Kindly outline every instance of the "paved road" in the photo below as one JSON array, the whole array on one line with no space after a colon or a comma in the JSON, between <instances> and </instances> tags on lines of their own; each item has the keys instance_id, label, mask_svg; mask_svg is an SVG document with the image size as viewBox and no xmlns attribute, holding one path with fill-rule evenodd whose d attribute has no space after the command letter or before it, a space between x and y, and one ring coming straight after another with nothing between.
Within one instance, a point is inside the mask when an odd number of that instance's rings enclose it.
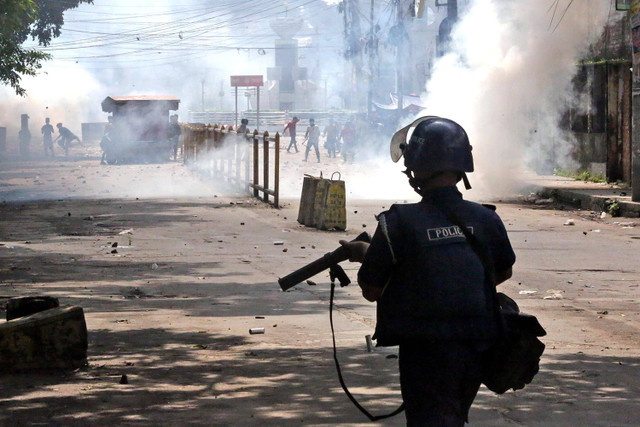
<instances>
[{"instance_id":1,"label":"paved road","mask_svg":"<svg viewBox=\"0 0 640 427\"><path fill-rule=\"evenodd\" d=\"M186 198L93 199L7 202L0 205L0 298L44 294L60 297L62 303L83 306L89 330L89 367L75 373L5 375L0 393L0 425L64 424L94 425L364 425L365 420L343 395L334 372L328 318L328 278L325 273L314 278L317 286L302 285L282 294L276 279L333 249L339 240L376 227L373 215L389 205L389 201L354 201L348 205L349 231L345 233L320 232L296 224L297 201L287 200L283 209L276 210L242 197L210 196ZM534 205L503 203L498 206L518 256L513 278L502 287L527 311L538 316L548 332L541 372L527 389L498 396L482 389L471 412L471 426L523 425L528 426L639 425L640 381L637 374L640 360L639 270L636 261L640 235L636 219L619 222L585 211L557 211ZM372 332L375 308L361 298L356 285L338 290L337 330L339 351L348 384L373 412L390 411L399 401L394 349L367 352L364 336ZM265 327L265 335L249 335L252 327ZM171 163L160 168L168 174L178 166ZM128 374L129 385L118 384L121 374ZM346 264L349 275L355 276L357 265ZM383 424L403 425L402 416ZM107 166L106 174L124 170ZM118 242L118 253L112 253L112 242ZM563 225L571 218L575 225Z\"/></svg>"}]
</instances>

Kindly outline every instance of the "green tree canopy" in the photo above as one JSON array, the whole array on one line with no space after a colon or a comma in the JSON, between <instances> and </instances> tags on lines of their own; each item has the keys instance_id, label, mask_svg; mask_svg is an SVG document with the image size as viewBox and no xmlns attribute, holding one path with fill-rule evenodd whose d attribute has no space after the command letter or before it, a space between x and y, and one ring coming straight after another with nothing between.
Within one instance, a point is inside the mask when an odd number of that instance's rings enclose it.
<instances>
[{"instance_id":1,"label":"green tree canopy","mask_svg":"<svg viewBox=\"0 0 640 427\"><path fill-rule=\"evenodd\" d=\"M77 7L80 3L93 3L93 0L0 0L0 84L5 84L11 86L19 96L26 93L20 84L22 76L34 76L42 66L42 62L50 58L50 55L36 49L30 49L23 47L23 43L30 37L42 46L47 46L53 38L57 37L61 34L60 29L64 22L63 14L66 10Z\"/></svg>"}]
</instances>

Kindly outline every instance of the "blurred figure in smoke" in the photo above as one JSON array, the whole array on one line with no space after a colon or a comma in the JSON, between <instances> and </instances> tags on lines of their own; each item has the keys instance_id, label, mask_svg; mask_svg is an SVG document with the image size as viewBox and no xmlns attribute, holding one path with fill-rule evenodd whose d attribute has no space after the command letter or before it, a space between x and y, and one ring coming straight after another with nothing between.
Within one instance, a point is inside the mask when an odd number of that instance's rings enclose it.
<instances>
[{"instance_id":1,"label":"blurred figure in smoke","mask_svg":"<svg viewBox=\"0 0 640 427\"><path fill-rule=\"evenodd\" d=\"M237 133L240 134L246 134L248 127L249 122L248 119L244 118L242 119L241 120L241 124L237 129Z\"/></svg>"},{"instance_id":2,"label":"blurred figure in smoke","mask_svg":"<svg viewBox=\"0 0 640 427\"><path fill-rule=\"evenodd\" d=\"M325 143L325 147L328 151L328 155L331 159L331 157L336 158L336 150L338 142L338 128L334 119L331 117L329 124L325 128L324 135L326 139Z\"/></svg>"},{"instance_id":3,"label":"blurred figure in smoke","mask_svg":"<svg viewBox=\"0 0 640 427\"><path fill-rule=\"evenodd\" d=\"M319 164L320 160L320 155L318 145L319 144L320 130L315 124L315 119L310 117L309 121L309 125L307 128L305 135L305 141L303 144L306 142L307 147L305 153L305 157L304 161L307 161L309 152L312 146L314 148L317 158Z\"/></svg>"},{"instance_id":4,"label":"blurred figure in smoke","mask_svg":"<svg viewBox=\"0 0 640 427\"><path fill-rule=\"evenodd\" d=\"M241 125L237 128L236 133L237 131L237 136L244 135L244 137L240 137L240 142L247 142L246 135L249 129L248 128L249 120L244 117L241 121ZM245 143L240 145L241 149L241 160L244 161L247 157L250 150L249 145Z\"/></svg>"},{"instance_id":5,"label":"blurred figure in smoke","mask_svg":"<svg viewBox=\"0 0 640 427\"><path fill-rule=\"evenodd\" d=\"M356 138L356 130L354 120L352 116L345 124L341 132L341 136L343 144L341 150L343 158L343 162L347 163L348 155L351 155L352 162L355 156L354 154Z\"/></svg>"},{"instance_id":6,"label":"blurred figure in smoke","mask_svg":"<svg viewBox=\"0 0 640 427\"><path fill-rule=\"evenodd\" d=\"M54 129L50 122L50 118L45 118L45 124L41 127L41 132L43 136L43 141L45 157L49 156L54 157L54 153L53 142L52 134L54 133Z\"/></svg>"},{"instance_id":7,"label":"blurred figure in smoke","mask_svg":"<svg viewBox=\"0 0 640 427\"><path fill-rule=\"evenodd\" d=\"M106 164L105 160L106 160L108 150L110 149L111 143L111 134L113 130L113 116L108 116L108 122L105 126L103 136L100 143L100 146L103 151L100 164L102 165Z\"/></svg>"},{"instance_id":8,"label":"blurred figure in smoke","mask_svg":"<svg viewBox=\"0 0 640 427\"><path fill-rule=\"evenodd\" d=\"M75 140L81 143L81 141L75 134L71 132L68 128L64 127L62 123L58 123L56 126L58 129L59 135L54 142L57 142L59 146L63 148L65 152L65 156L68 156L69 149L71 142Z\"/></svg>"},{"instance_id":9,"label":"blurred figure in smoke","mask_svg":"<svg viewBox=\"0 0 640 427\"><path fill-rule=\"evenodd\" d=\"M285 134L288 129L289 133L289 134L291 138L290 143L287 149L287 153L288 151L289 153L292 146L296 149L295 150L297 154L299 152L296 141L296 125L299 121L298 117L294 116L290 122L288 122L283 131L283 135Z\"/></svg>"},{"instance_id":10,"label":"blurred figure in smoke","mask_svg":"<svg viewBox=\"0 0 640 427\"><path fill-rule=\"evenodd\" d=\"M167 138L170 143L173 154L173 161L177 160L177 156L179 141L181 134L181 128L178 122L178 116L179 115L175 114L170 116L170 122L167 128Z\"/></svg>"},{"instance_id":11,"label":"blurred figure in smoke","mask_svg":"<svg viewBox=\"0 0 640 427\"><path fill-rule=\"evenodd\" d=\"M31 140L31 134L28 128L28 124L29 116L26 114L21 114L21 129L18 134L19 138L19 145L20 153L23 158L28 159L29 157L29 147Z\"/></svg>"}]
</instances>

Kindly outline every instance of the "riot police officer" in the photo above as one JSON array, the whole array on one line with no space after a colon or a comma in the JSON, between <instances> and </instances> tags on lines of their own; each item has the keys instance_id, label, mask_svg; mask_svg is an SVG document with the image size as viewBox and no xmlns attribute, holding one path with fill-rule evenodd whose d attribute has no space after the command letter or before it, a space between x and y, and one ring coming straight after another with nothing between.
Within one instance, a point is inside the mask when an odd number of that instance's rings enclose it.
<instances>
[{"instance_id":1,"label":"riot police officer","mask_svg":"<svg viewBox=\"0 0 640 427\"><path fill-rule=\"evenodd\" d=\"M486 277L493 277L493 287L511 277L515 256L502 221L491 207L464 200L455 185L462 180L470 188L466 173L474 170L472 150L465 130L453 120L432 116L420 118L394 135L391 146L392 159L396 162L403 156L410 185L423 198L419 203L395 205L378 216L379 224L370 244L340 241L350 252L350 260L363 262L357 276L365 299L377 302L377 321L375 335L379 346L399 346L399 365L401 389L406 413L407 425L426 426L462 426L467 420L468 412L480 386L483 355L497 336L498 330ZM485 245L488 264L484 264L461 230L460 223ZM492 266L494 275L486 275L484 265ZM412 133L407 144L407 136L412 128Z\"/></svg>"}]
</instances>

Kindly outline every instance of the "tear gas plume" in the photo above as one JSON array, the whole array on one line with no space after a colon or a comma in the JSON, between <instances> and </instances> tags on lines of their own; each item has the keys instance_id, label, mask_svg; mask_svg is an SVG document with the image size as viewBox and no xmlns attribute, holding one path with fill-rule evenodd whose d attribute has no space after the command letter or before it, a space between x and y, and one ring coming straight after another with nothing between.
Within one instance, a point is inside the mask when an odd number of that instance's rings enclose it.
<instances>
[{"instance_id":1,"label":"tear gas plume","mask_svg":"<svg viewBox=\"0 0 640 427\"><path fill-rule=\"evenodd\" d=\"M528 167L546 162L567 166L572 162L568 155L573 142L567 134L558 128L559 118L573 102L569 84L577 69L576 64L589 45L601 35L610 10L610 2L597 0L559 1L557 14L546 2L519 0L511 1L491 0L473 0L454 30L452 51L436 62L425 96L426 109L423 113L443 116L459 122L467 131L473 146L477 172L471 175L475 190L472 197L481 198L509 195L518 187L518 178Z\"/></svg>"},{"instance_id":2,"label":"tear gas plume","mask_svg":"<svg viewBox=\"0 0 640 427\"><path fill-rule=\"evenodd\" d=\"M571 81L577 70L576 64L588 47L600 37L611 11L609 2L594 0L579 1L559 0L556 10L541 2L492 0L472 0L460 6L460 19L454 31L450 53L437 59L422 97L426 109L418 115L438 115L458 121L467 131L474 149L476 172L470 175L473 188L469 196L476 199L490 199L513 196L522 188L521 178L537 171L548 173L555 167L572 167L574 162L570 155L575 143L571 135L559 128L560 117L569 108L581 104L571 89ZM402 172L403 166L390 162L388 152L389 132L375 132L361 142L358 164L336 169L341 171L352 198L416 199ZM380 62L394 63L394 53L380 49ZM395 125L396 130L416 118L410 116ZM434 49L428 42L423 49Z\"/></svg>"}]
</instances>

